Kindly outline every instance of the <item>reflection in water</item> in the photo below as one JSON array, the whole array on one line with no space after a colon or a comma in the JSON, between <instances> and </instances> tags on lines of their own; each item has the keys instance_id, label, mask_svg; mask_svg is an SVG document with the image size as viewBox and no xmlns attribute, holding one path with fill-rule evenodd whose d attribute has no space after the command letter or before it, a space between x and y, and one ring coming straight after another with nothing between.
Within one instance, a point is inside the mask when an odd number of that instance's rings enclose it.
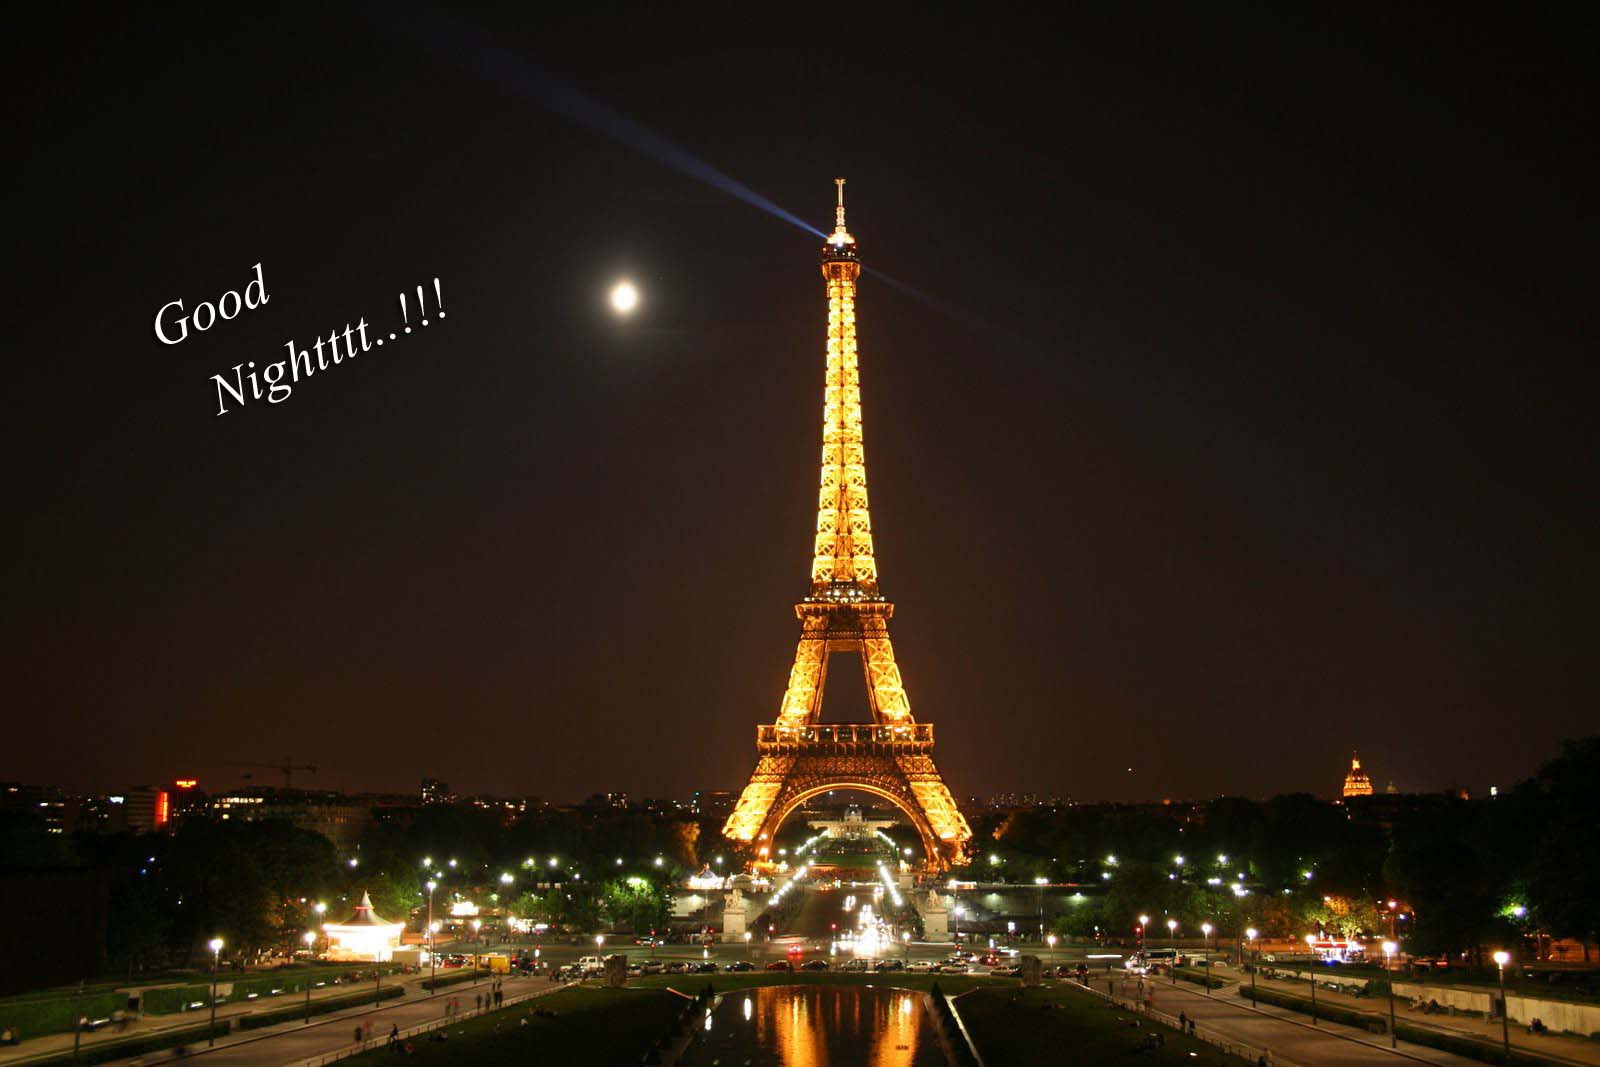
<instances>
[{"instance_id":1,"label":"reflection in water","mask_svg":"<svg viewBox=\"0 0 1600 1067\"><path fill-rule=\"evenodd\" d=\"M920 1002L925 994L874 986L776 986L731 993L725 997L682 1062L688 1065L734 1067L777 1065L792 1067L928 1067L946 1062Z\"/></svg>"}]
</instances>

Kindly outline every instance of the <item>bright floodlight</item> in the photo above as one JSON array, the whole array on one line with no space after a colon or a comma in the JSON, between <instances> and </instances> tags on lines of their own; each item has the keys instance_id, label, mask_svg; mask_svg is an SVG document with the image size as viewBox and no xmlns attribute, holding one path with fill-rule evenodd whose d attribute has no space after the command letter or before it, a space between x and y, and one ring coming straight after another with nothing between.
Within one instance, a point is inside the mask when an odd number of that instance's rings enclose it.
<instances>
[{"instance_id":1,"label":"bright floodlight","mask_svg":"<svg viewBox=\"0 0 1600 1067\"><path fill-rule=\"evenodd\" d=\"M1203 922L1201 926L1203 934L1209 937L1209 936L1214 928L1210 922Z\"/></svg>"},{"instance_id":2,"label":"bright floodlight","mask_svg":"<svg viewBox=\"0 0 1600 1067\"><path fill-rule=\"evenodd\" d=\"M1509 953L1503 950L1500 950L1493 953L1493 960L1498 966L1503 967L1508 963L1511 957Z\"/></svg>"},{"instance_id":3,"label":"bright floodlight","mask_svg":"<svg viewBox=\"0 0 1600 1067\"><path fill-rule=\"evenodd\" d=\"M1246 929L1246 936L1249 940L1253 941L1259 936L1259 932L1254 926Z\"/></svg>"},{"instance_id":4,"label":"bright floodlight","mask_svg":"<svg viewBox=\"0 0 1600 1067\"><path fill-rule=\"evenodd\" d=\"M224 944L223 938L212 938L208 943L208 947L212 950L214 954L219 953Z\"/></svg>"},{"instance_id":5,"label":"bright floodlight","mask_svg":"<svg viewBox=\"0 0 1600 1067\"><path fill-rule=\"evenodd\" d=\"M610 299L613 309L620 314L629 314L635 309L639 301L639 293L635 286L627 281L620 281L611 290Z\"/></svg>"},{"instance_id":6,"label":"bright floodlight","mask_svg":"<svg viewBox=\"0 0 1600 1067\"><path fill-rule=\"evenodd\" d=\"M1149 919L1148 915L1142 913L1139 917L1139 925L1142 927L1148 925Z\"/></svg>"},{"instance_id":7,"label":"bright floodlight","mask_svg":"<svg viewBox=\"0 0 1600 1067\"><path fill-rule=\"evenodd\" d=\"M1166 925L1170 931L1175 930L1178 924L1176 920L1168 918Z\"/></svg>"},{"instance_id":8,"label":"bright floodlight","mask_svg":"<svg viewBox=\"0 0 1600 1067\"><path fill-rule=\"evenodd\" d=\"M1382 943L1382 950L1385 956L1392 956L1397 952L1398 946L1396 942L1387 940Z\"/></svg>"},{"instance_id":9,"label":"bright floodlight","mask_svg":"<svg viewBox=\"0 0 1600 1067\"><path fill-rule=\"evenodd\" d=\"M306 931L302 936L304 942L308 947L312 945L316 939L316 933L312 931Z\"/></svg>"}]
</instances>

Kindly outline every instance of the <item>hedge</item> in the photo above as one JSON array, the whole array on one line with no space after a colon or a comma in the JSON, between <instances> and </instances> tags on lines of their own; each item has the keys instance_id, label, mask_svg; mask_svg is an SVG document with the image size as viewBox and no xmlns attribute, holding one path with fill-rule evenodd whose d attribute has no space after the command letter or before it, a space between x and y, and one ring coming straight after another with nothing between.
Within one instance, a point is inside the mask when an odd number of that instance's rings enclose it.
<instances>
[{"instance_id":1,"label":"hedge","mask_svg":"<svg viewBox=\"0 0 1600 1067\"><path fill-rule=\"evenodd\" d=\"M213 1026L208 1024L156 1032L145 1036L113 1041L98 1042L81 1046L77 1059L80 1067L127 1058L170 1048L182 1044L194 1044L213 1036L225 1036L229 1029L226 1021L220 1021ZM56 1067L74 1062L73 1054L69 1051L48 1058L25 1061L27 1067Z\"/></svg>"},{"instance_id":2,"label":"hedge","mask_svg":"<svg viewBox=\"0 0 1600 1067\"><path fill-rule=\"evenodd\" d=\"M1212 989L1222 989L1228 984L1225 980L1213 976L1208 979L1203 969L1183 968L1178 968L1176 976L1181 980L1204 986L1208 985Z\"/></svg>"},{"instance_id":3,"label":"hedge","mask_svg":"<svg viewBox=\"0 0 1600 1067\"><path fill-rule=\"evenodd\" d=\"M250 993L257 994L257 999L270 996L274 989L281 990L280 995L304 994L307 980L323 982L325 986L351 972L352 968L307 971L301 968L268 974L231 978L219 975L219 984L231 984L232 991L219 1002L236 1004L246 1002ZM168 1014L182 1012L187 1004L197 1002L209 1005L211 982L207 980L182 986L150 988L143 991L142 1010L149 1014ZM399 965L384 967L385 975L398 974Z\"/></svg>"},{"instance_id":4,"label":"hedge","mask_svg":"<svg viewBox=\"0 0 1600 1067\"><path fill-rule=\"evenodd\" d=\"M92 1020L110 1017L111 1013L119 1009L126 1009L128 1000L126 994L100 993L79 998L70 996L47 999L11 1001L0 1003L0 1027L10 1027L19 1032L24 1040L51 1033L70 1032L73 1028L75 1002L79 1014Z\"/></svg>"},{"instance_id":5,"label":"hedge","mask_svg":"<svg viewBox=\"0 0 1600 1067\"><path fill-rule=\"evenodd\" d=\"M381 987L379 994L368 993L350 996L326 998L311 1001L309 1015L319 1015L374 1003L377 999L387 1000L404 994L404 987L397 984ZM238 1027L242 1030L266 1027L307 1017L307 1009L303 999L299 1004L275 1009L267 1012L251 1013L238 1017Z\"/></svg>"},{"instance_id":6,"label":"hedge","mask_svg":"<svg viewBox=\"0 0 1600 1067\"><path fill-rule=\"evenodd\" d=\"M1465 1056L1492 1064L1502 1064L1506 1062L1501 1044L1463 1036L1413 1024L1397 1017L1394 1036L1409 1042ZM1342 1023L1367 1030L1376 1025L1387 1031L1387 1017L1319 1002L1316 1008L1317 1018ZM1257 1000L1301 1012L1310 1012L1309 999L1266 988L1258 988L1255 995ZM1513 1048L1511 1062L1514 1067L1559 1067L1558 1062ZM1242 985L1239 991L1242 997L1250 996L1248 988Z\"/></svg>"},{"instance_id":7,"label":"hedge","mask_svg":"<svg viewBox=\"0 0 1600 1067\"><path fill-rule=\"evenodd\" d=\"M480 979L489 976L490 972L486 968L482 968L475 974L472 970L468 969L461 972L424 980L419 984L422 988L431 990L468 981L476 978Z\"/></svg>"}]
</instances>

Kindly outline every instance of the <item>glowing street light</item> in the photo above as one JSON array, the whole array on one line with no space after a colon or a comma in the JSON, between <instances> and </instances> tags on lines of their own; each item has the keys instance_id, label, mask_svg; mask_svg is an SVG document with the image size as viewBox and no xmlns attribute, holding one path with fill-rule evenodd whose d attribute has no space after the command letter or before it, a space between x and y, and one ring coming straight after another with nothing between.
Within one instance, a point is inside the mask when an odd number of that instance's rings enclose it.
<instances>
[{"instance_id":1,"label":"glowing street light","mask_svg":"<svg viewBox=\"0 0 1600 1067\"><path fill-rule=\"evenodd\" d=\"M215 937L208 942L208 946L213 953L213 977L211 994L210 1019L210 1025L208 1029L208 1047L214 1046L218 975L220 952L224 945L223 938Z\"/></svg>"},{"instance_id":2,"label":"glowing street light","mask_svg":"<svg viewBox=\"0 0 1600 1067\"><path fill-rule=\"evenodd\" d=\"M1393 984L1393 960L1399 945L1393 940L1387 940L1382 943L1382 949L1385 959L1386 969L1389 973L1389 1004L1391 1047L1397 1048L1397 1037L1395 1031L1395 1006Z\"/></svg>"},{"instance_id":3,"label":"glowing street light","mask_svg":"<svg viewBox=\"0 0 1600 1067\"><path fill-rule=\"evenodd\" d=\"M1211 995L1210 937L1214 928L1210 921L1205 921L1201 925L1205 946L1205 962L1206 966L1205 975L1206 979L1205 990L1207 995Z\"/></svg>"},{"instance_id":4,"label":"glowing street light","mask_svg":"<svg viewBox=\"0 0 1600 1067\"><path fill-rule=\"evenodd\" d=\"M1304 938L1312 957L1309 973L1311 989L1311 1019L1313 1027L1317 1025L1315 990L1316 984L1316 973L1315 969L1316 959L1315 949L1316 935L1308 933Z\"/></svg>"},{"instance_id":5,"label":"glowing street light","mask_svg":"<svg viewBox=\"0 0 1600 1067\"><path fill-rule=\"evenodd\" d=\"M1172 954L1169 964L1169 972L1171 979L1171 984L1175 986L1176 976L1176 962L1177 958L1175 933L1178 923L1176 919L1168 918L1166 924L1169 930L1169 942L1172 947Z\"/></svg>"},{"instance_id":6,"label":"glowing street light","mask_svg":"<svg viewBox=\"0 0 1600 1067\"><path fill-rule=\"evenodd\" d=\"M622 315L627 315L634 311L640 300L640 295L637 289L630 281L621 280L610 291L609 300L614 311Z\"/></svg>"},{"instance_id":7,"label":"glowing street light","mask_svg":"<svg viewBox=\"0 0 1600 1067\"><path fill-rule=\"evenodd\" d=\"M308 930L302 935L302 939L308 950L308 964L306 980L305 1022L309 1026L311 1015L311 1002L312 976L314 957L312 950L317 937L316 932Z\"/></svg>"},{"instance_id":8,"label":"glowing street light","mask_svg":"<svg viewBox=\"0 0 1600 1067\"><path fill-rule=\"evenodd\" d=\"M1250 943L1253 961L1251 969L1251 996L1252 1008L1256 1002L1255 994L1256 986L1256 973L1258 969L1258 954L1256 950L1256 941L1260 933L1255 927L1250 927L1245 930L1246 937Z\"/></svg>"},{"instance_id":9,"label":"glowing street light","mask_svg":"<svg viewBox=\"0 0 1600 1067\"><path fill-rule=\"evenodd\" d=\"M1511 1060L1509 1037L1509 1007L1506 996L1505 985L1505 967L1511 958L1509 953L1503 950L1498 950L1493 953L1492 957L1497 966L1500 992L1500 1007L1502 1019L1503 1044L1504 1048L1504 1062L1509 1064Z\"/></svg>"}]
</instances>

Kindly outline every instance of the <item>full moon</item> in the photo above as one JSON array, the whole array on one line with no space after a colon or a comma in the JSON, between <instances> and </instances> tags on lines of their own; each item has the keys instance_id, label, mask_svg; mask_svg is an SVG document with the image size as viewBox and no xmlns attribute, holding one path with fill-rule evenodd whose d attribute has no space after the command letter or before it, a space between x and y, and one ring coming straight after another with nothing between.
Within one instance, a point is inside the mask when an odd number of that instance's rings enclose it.
<instances>
[{"instance_id":1,"label":"full moon","mask_svg":"<svg viewBox=\"0 0 1600 1067\"><path fill-rule=\"evenodd\" d=\"M628 314L635 309L639 301L639 292L631 282L625 281L619 281L612 289L610 295L610 302L615 311L622 314Z\"/></svg>"}]
</instances>

